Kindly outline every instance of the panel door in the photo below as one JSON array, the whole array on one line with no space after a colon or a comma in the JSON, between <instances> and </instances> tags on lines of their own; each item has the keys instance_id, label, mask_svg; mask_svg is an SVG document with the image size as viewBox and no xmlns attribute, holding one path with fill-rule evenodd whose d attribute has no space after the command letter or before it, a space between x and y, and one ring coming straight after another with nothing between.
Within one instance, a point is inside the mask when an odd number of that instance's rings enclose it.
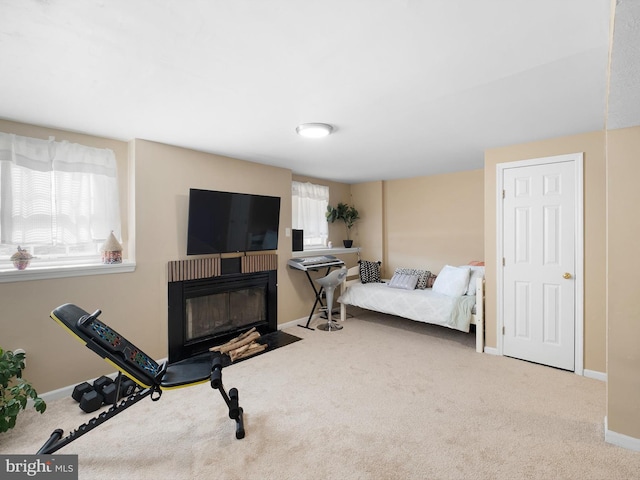
<instances>
[{"instance_id":1,"label":"panel door","mask_svg":"<svg viewBox=\"0 0 640 480\"><path fill-rule=\"evenodd\" d=\"M503 175L504 196L503 213L503 354L517 358L573 371L575 367L575 285L574 281L575 257L575 173L573 161L504 169Z\"/></svg>"}]
</instances>

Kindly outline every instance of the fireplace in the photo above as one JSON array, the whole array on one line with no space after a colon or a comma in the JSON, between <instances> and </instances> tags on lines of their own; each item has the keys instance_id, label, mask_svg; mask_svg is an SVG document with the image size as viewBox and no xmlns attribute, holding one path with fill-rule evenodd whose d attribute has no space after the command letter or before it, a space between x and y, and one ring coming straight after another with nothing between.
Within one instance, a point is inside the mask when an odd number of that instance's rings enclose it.
<instances>
[{"instance_id":1,"label":"fireplace","mask_svg":"<svg viewBox=\"0 0 640 480\"><path fill-rule=\"evenodd\" d=\"M190 280L172 281L168 284L168 333L169 363L173 363L208 351L210 347L221 344L255 326L262 335L277 331L277 270L249 273L234 273Z\"/></svg>"}]
</instances>

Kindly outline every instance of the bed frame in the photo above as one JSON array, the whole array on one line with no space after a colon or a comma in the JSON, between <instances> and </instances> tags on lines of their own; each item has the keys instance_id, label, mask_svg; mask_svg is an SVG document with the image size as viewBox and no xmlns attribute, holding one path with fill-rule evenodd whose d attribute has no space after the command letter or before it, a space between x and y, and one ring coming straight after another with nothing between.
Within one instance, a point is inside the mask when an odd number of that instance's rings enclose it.
<instances>
[{"instance_id":1,"label":"bed frame","mask_svg":"<svg viewBox=\"0 0 640 480\"><path fill-rule=\"evenodd\" d=\"M484 348L484 288L485 282L483 277L476 280L476 297L475 314L472 315L471 324L475 325L476 337L476 351L483 354ZM341 293L345 292L349 286L356 283L360 283L359 274L359 264L348 269L347 275L341 286ZM347 316L346 305L340 302L340 320L345 323Z\"/></svg>"}]
</instances>

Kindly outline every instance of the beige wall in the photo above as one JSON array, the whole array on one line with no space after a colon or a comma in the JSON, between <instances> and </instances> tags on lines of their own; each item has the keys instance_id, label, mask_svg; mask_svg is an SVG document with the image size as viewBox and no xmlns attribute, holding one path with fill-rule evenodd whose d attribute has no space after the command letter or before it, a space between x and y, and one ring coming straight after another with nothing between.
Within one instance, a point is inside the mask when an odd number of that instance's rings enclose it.
<instances>
[{"instance_id":1,"label":"beige wall","mask_svg":"<svg viewBox=\"0 0 640 480\"><path fill-rule=\"evenodd\" d=\"M351 185L351 194L353 203L358 209L361 218L354 228L354 244L361 248L361 258L364 260L375 261L382 261L384 256L384 219L383 210L384 206L383 189L383 181L376 181Z\"/></svg>"},{"instance_id":2,"label":"beige wall","mask_svg":"<svg viewBox=\"0 0 640 480\"><path fill-rule=\"evenodd\" d=\"M637 209L640 204L640 190L637 185L640 174L640 127L607 131L608 225L608 267L607 284L608 300L607 399L607 418L609 430L640 440L640 340L640 308L638 298L639 292L637 274L640 270L640 263L636 253L640 234L640 216Z\"/></svg>"},{"instance_id":3,"label":"beige wall","mask_svg":"<svg viewBox=\"0 0 640 480\"><path fill-rule=\"evenodd\" d=\"M387 276L392 275L395 268L419 268L429 270L437 274L445 264L462 265L474 260L483 260L484 253L483 194L483 170L462 172L389 181L384 181L384 208L385 250L384 269Z\"/></svg>"},{"instance_id":4,"label":"beige wall","mask_svg":"<svg viewBox=\"0 0 640 480\"><path fill-rule=\"evenodd\" d=\"M485 320L487 345L494 348L497 344L496 327L496 166L499 163L579 152L584 152L584 266L584 299L584 365L585 369L603 373L607 371L605 359L606 343L605 314L606 237L605 154L604 131L583 134L487 150L485 156L484 185L485 252L486 268L486 305Z\"/></svg>"}]
</instances>

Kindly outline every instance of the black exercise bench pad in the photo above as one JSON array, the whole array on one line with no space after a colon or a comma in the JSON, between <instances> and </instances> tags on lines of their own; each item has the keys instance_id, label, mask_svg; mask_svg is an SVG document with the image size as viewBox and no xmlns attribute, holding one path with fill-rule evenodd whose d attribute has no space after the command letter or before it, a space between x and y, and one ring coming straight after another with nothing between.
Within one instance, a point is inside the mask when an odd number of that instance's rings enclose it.
<instances>
[{"instance_id":1,"label":"black exercise bench pad","mask_svg":"<svg viewBox=\"0 0 640 480\"><path fill-rule=\"evenodd\" d=\"M212 369L213 353L206 353L200 355L185 359L167 366L166 371L162 379L160 386L163 390L188 386L209 381Z\"/></svg>"}]
</instances>

